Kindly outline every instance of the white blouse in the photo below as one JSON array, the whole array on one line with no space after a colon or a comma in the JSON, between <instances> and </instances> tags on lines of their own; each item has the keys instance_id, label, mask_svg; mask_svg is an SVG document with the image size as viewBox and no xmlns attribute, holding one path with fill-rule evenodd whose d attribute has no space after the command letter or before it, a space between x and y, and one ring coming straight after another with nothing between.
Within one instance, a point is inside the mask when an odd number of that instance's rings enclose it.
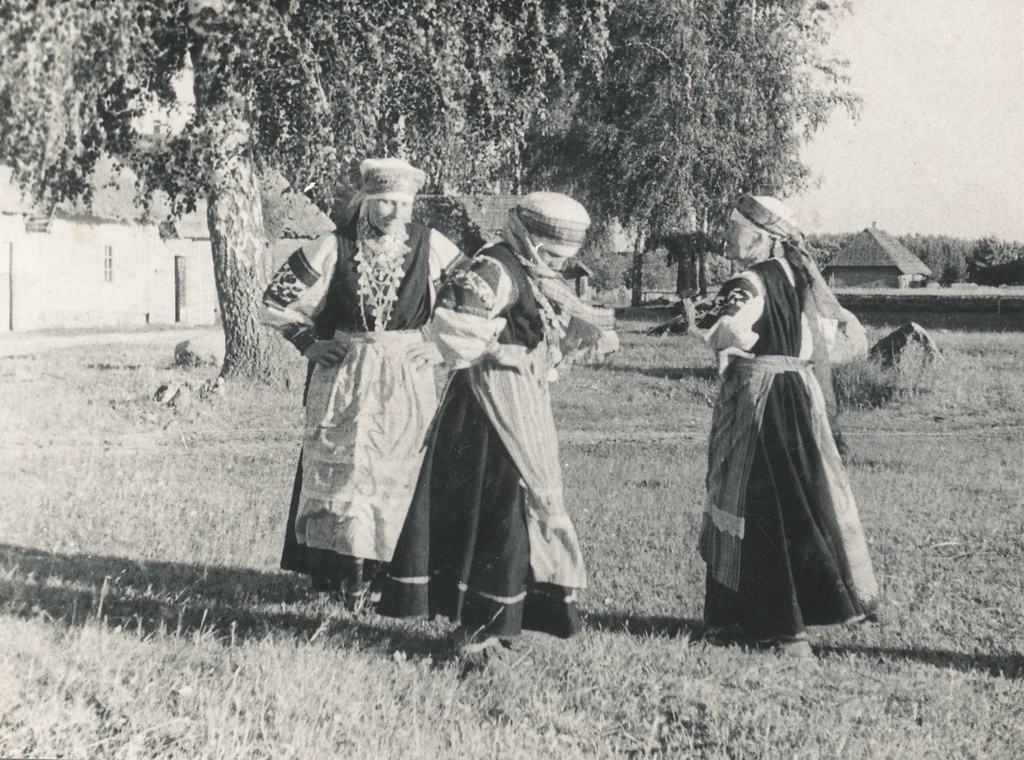
<instances>
[{"instance_id":1,"label":"white blouse","mask_svg":"<svg viewBox=\"0 0 1024 760\"><path fill-rule=\"evenodd\" d=\"M735 277L719 294L712 311L705 319L705 323L714 319L703 339L715 350L737 349L748 351L754 347L760 337L753 327L763 314L765 306L764 292L765 288L762 278L750 269ZM839 321L833 319L819 318L818 326L830 357L834 354ZM813 354L813 333L806 313L802 313L799 358L809 360ZM791 284L795 284L791 265L785 259L777 259L782 266Z\"/></svg>"},{"instance_id":2,"label":"white blouse","mask_svg":"<svg viewBox=\"0 0 1024 760\"><path fill-rule=\"evenodd\" d=\"M335 234L329 233L307 244L290 256L277 272L264 295L261 322L280 332L302 351L313 341L312 330L315 319L323 309L338 257L338 246ZM443 276L465 259L456 245L438 231L431 229L429 233L429 289L432 308L436 300L436 290Z\"/></svg>"}]
</instances>

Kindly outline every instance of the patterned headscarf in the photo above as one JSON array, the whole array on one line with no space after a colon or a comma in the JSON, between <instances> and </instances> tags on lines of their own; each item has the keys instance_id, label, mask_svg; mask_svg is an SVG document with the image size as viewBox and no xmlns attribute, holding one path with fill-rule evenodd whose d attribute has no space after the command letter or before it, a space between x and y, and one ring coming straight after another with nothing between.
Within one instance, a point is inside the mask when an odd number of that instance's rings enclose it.
<instances>
[{"instance_id":1,"label":"patterned headscarf","mask_svg":"<svg viewBox=\"0 0 1024 760\"><path fill-rule=\"evenodd\" d=\"M740 216L749 223L769 234L773 240L773 255L781 254L802 277L809 326L812 334L814 372L824 395L827 413L834 437L841 439L838 424L838 410L833 386L831 364L817 317L821 316L842 323L846 321L848 312L844 310L822 276L815 262L806 249L803 235L793 220L791 212L785 204L773 197L744 195L737 201L734 213Z\"/></svg>"},{"instance_id":2,"label":"patterned headscarf","mask_svg":"<svg viewBox=\"0 0 1024 760\"><path fill-rule=\"evenodd\" d=\"M543 221L538 214L537 196L558 196L575 204L568 196L552 193L535 193L526 197L519 207L510 210L502 236L516 254L526 271L545 324L546 335L556 344L563 337L570 318L577 318L603 330L614 329L614 315L612 311L583 303L568 285L563 277L544 262L536 252L542 243L549 250L556 246L559 254L565 257L574 255L580 246L585 228L579 229L578 212L570 219L558 219L557 210L570 208L568 204L560 203L550 206L556 211ZM531 232L527 224L536 229L542 221L546 223L541 232ZM523 204L527 204L527 219L524 218Z\"/></svg>"},{"instance_id":3,"label":"patterned headscarf","mask_svg":"<svg viewBox=\"0 0 1024 760\"><path fill-rule=\"evenodd\" d=\"M803 234L793 220L791 211L785 204L773 197L745 194L737 200L733 218L739 217L738 221L744 221L767 233L773 239L773 255L784 257L794 269L802 272L806 281L809 296L813 299L818 315L838 320L842 317L842 308L821 274L814 260L806 249Z\"/></svg>"}]
</instances>

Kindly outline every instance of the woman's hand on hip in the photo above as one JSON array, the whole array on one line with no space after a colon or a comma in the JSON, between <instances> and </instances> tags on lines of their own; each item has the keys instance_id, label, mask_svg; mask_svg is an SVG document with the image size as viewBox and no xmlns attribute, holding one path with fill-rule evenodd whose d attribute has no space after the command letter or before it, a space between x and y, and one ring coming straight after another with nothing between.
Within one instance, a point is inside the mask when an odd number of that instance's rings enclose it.
<instances>
[{"instance_id":1,"label":"woman's hand on hip","mask_svg":"<svg viewBox=\"0 0 1024 760\"><path fill-rule=\"evenodd\" d=\"M341 344L331 341L323 341L319 340L315 342L305 351L304 356L310 361L325 367L332 367L341 363L344 359L348 352L348 348Z\"/></svg>"},{"instance_id":2,"label":"woman's hand on hip","mask_svg":"<svg viewBox=\"0 0 1024 760\"><path fill-rule=\"evenodd\" d=\"M729 347L719 351L717 355L718 361L718 372L720 376L724 375L730 364L734 358L755 358L754 354L743 350L737 347Z\"/></svg>"},{"instance_id":3,"label":"woman's hand on hip","mask_svg":"<svg viewBox=\"0 0 1024 760\"><path fill-rule=\"evenodd\" d=\"M420 344L415 344L410 347L407 354L410 363L415 368L421 368L440 364L444 361L440 351L434 343L428 341Z\"/></svg>"}]
</instances>

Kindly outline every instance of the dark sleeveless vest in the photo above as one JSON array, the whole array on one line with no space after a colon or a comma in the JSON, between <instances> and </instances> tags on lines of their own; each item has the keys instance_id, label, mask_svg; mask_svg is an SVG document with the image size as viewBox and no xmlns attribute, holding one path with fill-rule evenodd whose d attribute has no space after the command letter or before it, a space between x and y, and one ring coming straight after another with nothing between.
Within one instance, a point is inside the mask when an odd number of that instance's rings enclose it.
<instances>
[{"instance_id":1,"label":"dark sleeveless vest","mask_svg":"<svg viewBox=\"0 0 1024 760\"><path fill-rule=\"evenodd\" d=\"M338 258L326 296L323 311L315 318L318 339L331 339L336 331L361 333L375 328L373 313L366 313L364 322L358 290L358 272L356 258L356 227L352 225L335 232L338 248ZM431 314L429 284L430 228L412 223L409 227L409 251L405 257L403 279L397 291L397 298L386 330L417 330L427 323Z\"/></svg>"},{"instance_id":2,"label":"dark sleeveless vest","mask_svg":"<svg viewBox=\"0 0 1024 760\"><path fill-rule=\"evenodd\" d=\"M803 310L803 300L797 288L790 283L783 266L777 259L770 259L751 266L750 270L758 274L763 283L765 304L763 313L751 328L760 336L750 352L756 355L773 355L798 356L801 348L801 317Z\"/></svg>"},{"instance_id":3,"label":"dark sleeveless vest","mask_svg":"<svg viewBox=\"0 0 1024 760\"><path fill-rule=\"evenodd\" d=\"M497 338L500 344L522 345L529 349L535 348L543 339L543 320L526 271L516 255L506 243L497 243L480 251L477 255L485 255L499 262L509 274L517 290L517 298L499 314L506 319L506 326Z\"/></svg>"}]
</instances>

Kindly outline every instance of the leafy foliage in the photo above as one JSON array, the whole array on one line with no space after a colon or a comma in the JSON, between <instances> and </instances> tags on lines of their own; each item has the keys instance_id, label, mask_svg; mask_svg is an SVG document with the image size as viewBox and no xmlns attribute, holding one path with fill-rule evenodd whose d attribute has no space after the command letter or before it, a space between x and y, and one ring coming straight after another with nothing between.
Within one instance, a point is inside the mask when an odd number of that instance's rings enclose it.
<instances>
[{"instance_id":1,"label":"leafy foliage","mask_svg":"<svg viewBox=\"0 0 1024 760\"><path fill-rule=\"evenodd\" d=\"M91 196L90 173L104 151L128 146L134 119L142 109L138 97L141 80L129 75L143 42L133 2L112 3L99 14L91 3L15 0L0 6L0 79L0 160L12 167L15 179L36 198L50 205L66 199Z\"/></svg>"},{"instance_id":2,"label":"leafy foliage","mask_svg":"<svg viewBox=\"0 0 1024 760\"><path fill-rule=\"evenodd\" d=\"M476 191L503 182L518 192L527 131L548 118L548 103L565 96L582 77L594 77L605 53L608 0L417 3L316 0L17 0L0 8L0 50L0 161L13 165L14 180L47 205L92 194L92 169L103 154L115 155L135 171L143 200L165 190L176 213L193 209L201 198L208 200L215 272L227 339L225 373L259 374L268 367L256 316L259 289L266 276L258 175L273 169L328 208L337 182L365 155L403 155L428 170L433 188ZM195 100L191 118L178 134L153 136L140 128L141 115L176 104L175 80L191 65Z\"/></svg>"},{"instance_id":3,"label":"leafy foliage","mask_svg":"<svg viewBox=\"0 0 1024 760\"><path fill-rule=\"evenodd\" d=\"M1006 285L1024 283L1024 265L1019 263L1024 260L1024 244L1002 240L992 237L969 239L935 235L907 235L899 238L904 245L927 264L940 284L947 285L962 282L968 282L983 285Z\"/></svg>"},{"instance_id":4,"label":"leafy foliage","mask_svg":"<svg viewBox=\"0 0 1024 760\"><path fill-rule=\"evenodd\" d=\"M366 155L403 155L429 172L431 189L466 192L505 186L517 192L521 175L520 157L530 130L550 119L548 104L570 92L583 78L596 78L606 49L607 0L424 3L294 2L221 2L191 3L156 0L37 2L20 1L3 7L0 42L10 54L0 65L0 100L7 111L0 119L0 158L14 165L16 177L36 195L62 199L89 193L88 173L102 151L121 156L135 168L145 191L161 188L187 208L206 193L210 170L226 158L218 153L230 133L236 153L250 156L259 170L277 169L299 189L314 185L314 195L326 205L338 179L348 180L351 166ZM174 78L192 62L198 109L183 131L167 139L152 140L137 131L137 118L148 108L175 103Z\"/></svg>"},{"instance_id":5,"label":"leafy foliage","mask_svg":"<svg viewBox=\"0 0 1024 760\"><path fill-rule=\"evenodd\" d=\"M919 258L931 269L933 277L943 286L966 281L966 265L976 241L940 235L906 235L899 238L900 242Z\"/></svg>"},{"instance_id":6,"label":"leafy foliage","mask_svg":"<svg viewBox=\"0 0 1024 760\"><path fill-rule=\"evenodd\" d=\"M693 205L704 225L721 223L732 199L743 190L782 195L800 187L807 173L797 154L802 141L821 126L836 106L855 110L858 100L846 89L841 65L823 52L838 10L826 3L797 1L715 0L700 3L632 0L618 4L609 19L611 48L601 83L570 106L572 128L544 142L533 165L539 176L574 187L599 216L617 217L627 228L657 236L682 228L686 208Z\"/></svg>"},{"instance_id":7,"label":"leafy foliage","mask_svg":"<svg viewBox=\"0 0 1024 760\"><path fill-rule=\"evenodd\" d=\"M977 241L966 263L966 270L969 281L985 285L1024 284L1024 244L1005 242L991 236Z\"/></svg>"},{"instance_id":8,"label":"leafy foliage","mask_svg":"<svg viewBox=\"0 0 1024 760\"><path fill-rule=\"evenodd\" d=\"M826 233L822 234L808 235L806 239L807 248L814 258L819 267L825 267L853 238L855 233Z\"/></svg>"}]
</instances>

